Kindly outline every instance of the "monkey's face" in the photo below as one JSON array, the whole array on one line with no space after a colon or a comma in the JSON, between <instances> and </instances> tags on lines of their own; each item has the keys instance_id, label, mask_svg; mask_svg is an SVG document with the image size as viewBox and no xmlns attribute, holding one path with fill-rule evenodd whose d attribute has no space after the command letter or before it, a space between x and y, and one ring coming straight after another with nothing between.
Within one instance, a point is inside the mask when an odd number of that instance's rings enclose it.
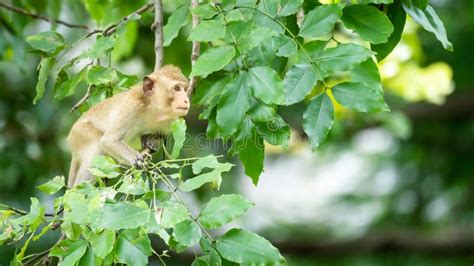
<instances>
[{"instance_id":1,"label":"monkey's face","mask_svg":"<svg viewBox=\"0 0 474 266\"><path fill-rule=\"evenodd\" d=\"M188 113L190 106L188 95L188 87L187 83L179 82L175 82L168 90L167 104L171 110L176 116L180 117L184 116Z\"/></svg>"}]
</instances>

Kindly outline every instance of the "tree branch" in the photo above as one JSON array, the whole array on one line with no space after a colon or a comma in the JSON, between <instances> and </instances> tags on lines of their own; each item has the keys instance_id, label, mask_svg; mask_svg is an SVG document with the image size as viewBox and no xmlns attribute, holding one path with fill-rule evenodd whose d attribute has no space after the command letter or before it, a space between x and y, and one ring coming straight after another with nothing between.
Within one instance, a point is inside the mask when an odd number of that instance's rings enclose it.
<instances>
[{"instance_id":1,"label":"tree branch","mask_svg":"<svg viewBox=\"0 0 474 266\"><path fill-rule=\"evenodd\" d=\"M154 30L155 34L155 65L154 70L156 71L160 69L163 64L164 60L163 41L163 17L162 0L154 0L155 12L155 19L153 24L152 25L152 29Z\"/></svg>"},{"instance_id":2,"label":"tree branch","mask_svg":"<svg viewBox=\"0 0 474 266\"><path fill-rule=\"evenodd\" d=\"M193 67L198 58L200 54L200 42L198 41L193 41L192 44L191 64ZM189 86L189 94L191 94L195 87L196 86L197 78L196 76L193 76L190 81ZM193 29L199 24L200 20L198 16L194 14L192 14L192 27ZM191 0L191 7L194 8L198 6L200 1L196 0Z\"/></svg>"},{"instance_id":3,"label":"tree branch","mask_svg":"<svg viewBox=\"0 0 474 266\"><path fill-rule=\"evenodd\" d=\"M0 2L0 7L27 16L37 19L41 20L46 21L53 24L61 24L67 27L72 28L89 29L88 26L84 25L77 24L73 24L62 20L56 19L51 18L33 13L29 12L30 11L15 6L11 6L7 4L4 2Z\"/></svg>"},{"instance_id":4,"label":"tree branch","mask_svg":"<svg viewBox=\"0 0 474 266\"><path fill-rule=\"evenodd\" d=\"M87 88L86 94L71 108L69 112L71 113L78 109L81 106L90 98L92 90L94 87L95 86L91 85Z\"/></svg>"}]
</instances>

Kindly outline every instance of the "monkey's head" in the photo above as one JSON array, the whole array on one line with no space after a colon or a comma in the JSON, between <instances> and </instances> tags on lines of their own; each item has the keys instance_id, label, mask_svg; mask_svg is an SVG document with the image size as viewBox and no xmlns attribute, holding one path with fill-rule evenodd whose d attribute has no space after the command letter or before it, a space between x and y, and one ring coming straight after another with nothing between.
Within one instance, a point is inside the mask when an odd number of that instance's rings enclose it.
<instances>
[{"instance_id":1,"label":"monkey's head","mask_svg":"<svg viewBox=\"0 0 474 266\"><path fill-rule=\"evenodd\" d=\"M149 104L161 111L175 117L181 117L186 115L189 111L190 105L188 94L188 86L189 82L178 67L171 65L166 65L159 70L144 77L143 84L143 92L145 97L149 99Z\"/></svg>"}]
</instances>

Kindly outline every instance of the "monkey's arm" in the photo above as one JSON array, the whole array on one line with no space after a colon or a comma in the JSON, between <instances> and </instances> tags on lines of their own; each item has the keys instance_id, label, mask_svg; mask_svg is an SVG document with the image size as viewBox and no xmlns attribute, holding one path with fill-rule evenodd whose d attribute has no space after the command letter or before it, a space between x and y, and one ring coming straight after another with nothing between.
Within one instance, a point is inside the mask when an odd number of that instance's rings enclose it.
<instances>
[{"instance_id":1,"label":"monkey's arm","mask_svg":"<svg viewBox=\"0 0 474 266\"><path fill-rule=\"evenodd\" d=\"M143 162L144 159L142 154L132 148L125 143L124 140L125 132L122 133L120 129L110 129L105 132L100 141L100 145L101 149L106 155L110 156L116 160L121 163L129 166L138 165Z\"/></svg>"}]
</instances>

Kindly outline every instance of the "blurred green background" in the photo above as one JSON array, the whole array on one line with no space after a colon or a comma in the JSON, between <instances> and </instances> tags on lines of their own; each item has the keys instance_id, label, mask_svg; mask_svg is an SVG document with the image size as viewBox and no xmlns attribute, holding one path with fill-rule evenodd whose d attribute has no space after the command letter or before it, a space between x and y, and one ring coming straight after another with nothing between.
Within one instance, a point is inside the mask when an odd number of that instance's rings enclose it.
<instances>
[{"instance_id":1,"label":"blurred green background","mask_svg":"<svg viewBox=\"0 0 474 266\"><path fill-rule=\"evenodd\" d=\"M433 36L408 21L401 43L379 66L391 112L367 115L351 113L341 107L336 108L337 121L326 143L314 154L306 144L300 121L304 106L298 105L280 109L280 114L292 127L292 146L286 151L268 146L265 170L257 188L245 176L237 158L227 157L238 165L224 180L222 192L239 191L256 203L256 207L238 221L237 225L260 233L272 241L288 259L290 265L472 265L474 261L474 117L474 2L469 0L430 0L431 4L443 20L454 48L454 53L446 52ZM80 88L78 93L60 102L53 101L50 93L35 105L31 104L35 94L37 56L28 52L25 36L49 29L50 24L0 9L0 202L28 210L29 196L38 196L50 211L54 200L36 191L35 186L56 175L67 175L70 157L65 140L66 134L79 113L70 114L69 110L84 93L85 88ZM128 24L126 38L113 56L114 64L125 73L141 76L151 71L154 62L153 35L149 28L152 18L148 13L138 22ZM82 2L53 0L27 1L12 1L35 12L82 23L91 23ZM197 119L200 110L194 109L186 118L190 135L184 156L210 153L223 154L227 145L203 139L207 122ZM165 61L182 67L186 75L190 70L190 44L186 40L189 24L169 48L165 49ZM144 1L116 1L114 11L102 16L112 22L140 6ZM59 26L57 30L70 42L77 39L84 32ZM16 246L0 248L0 265L7 265ZM186 195L186 201L196 203L209 197L209 192L203 190L195 195ZM183 1L164 1L166 17ZM33 246L33 250L42 250L57 237L53 233L48 239ZM183 253L176 265L193 259L193 254Z\"/></svg>"}]
</instances>

